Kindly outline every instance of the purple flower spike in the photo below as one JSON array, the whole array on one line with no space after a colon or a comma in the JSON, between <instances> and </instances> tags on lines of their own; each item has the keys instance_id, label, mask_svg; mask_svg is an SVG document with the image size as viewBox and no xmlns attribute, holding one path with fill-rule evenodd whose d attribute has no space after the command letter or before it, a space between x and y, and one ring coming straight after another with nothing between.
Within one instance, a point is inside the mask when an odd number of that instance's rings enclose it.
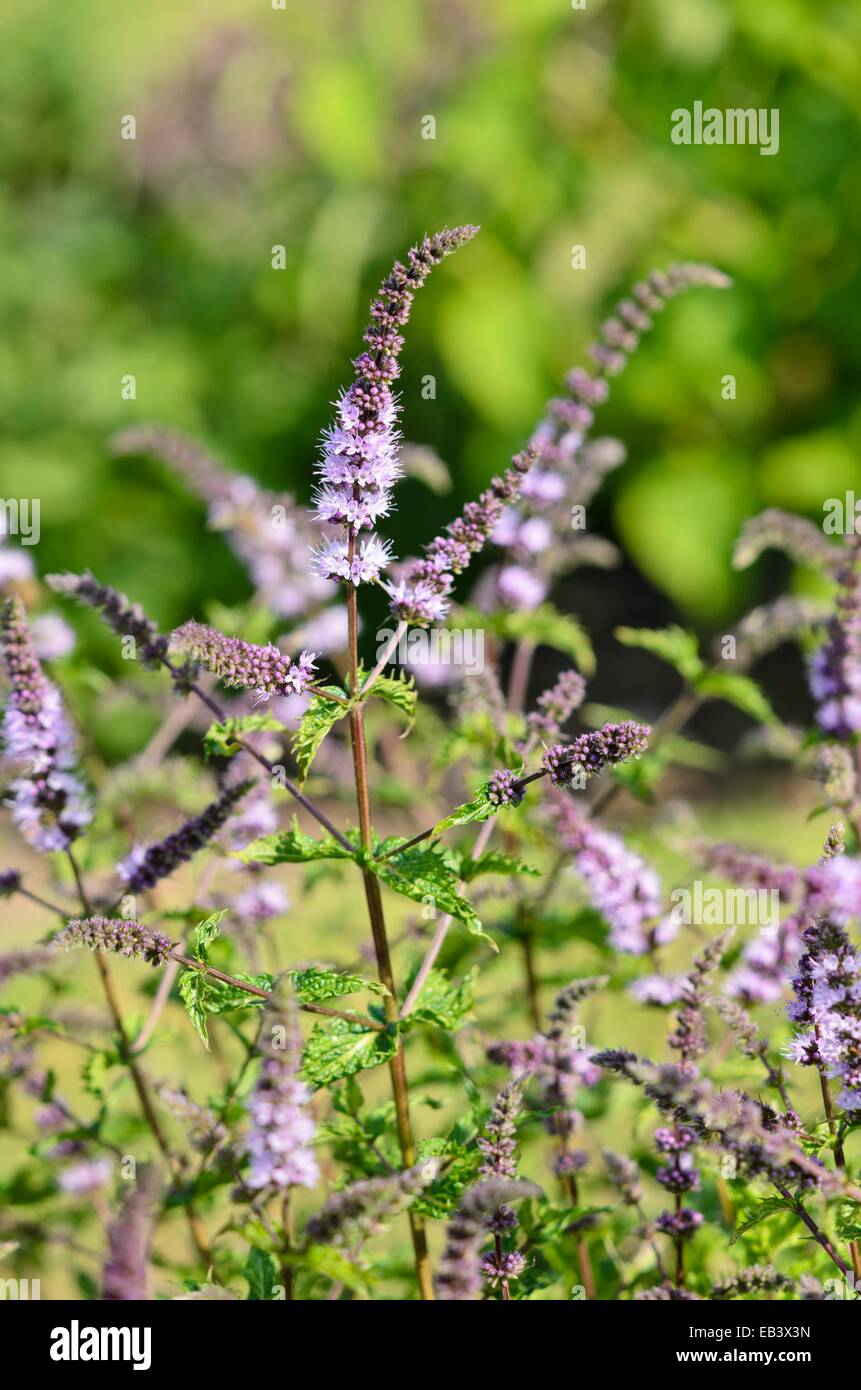
<instances>
[{"instance_id":1,"label":"purple flower spike","mask_svg":"<svg viewBox=\"0 0 861 1390\"><path fill-rule=\"evenodd\" d=\"M118 871L130 893L154 887L157 882L168 876L182 863L188 861L214 837L231 815L237 803L255 784L249 780L228 788L198 816L190 819L171 835L149 847L137 846L118 866Z\"/></svg>"},{"instance_id":2,"label":"purple flower spike","mask_svg":"<svg viewBox=\"0 0 861 1390\"><path fill-rule=\"evenodd\" d=\"M129 958L138 958L155 967L163 965L170 957L172 949L170 938L162 932L152 931L135 919L111 919L97 915L89 918L71 920L52 940L53 946L63 949L81 946L100 951L113 953Z\"/></svg>"},{"instance_id":3,"label":"purple flower spike","mask_svg":"<svg viewBox=\"0 0 861 1390\"><path fill-rule=\"evenodd\" d=\"M408 253L406 266L397 261L371 306L371 322L363 337L367 347L354 361L355 380L337 402L335 422L324 431L314 504L318 520L350 529L355 535L363 530L373 531L378 521L392 510L392 488L402 473L399 458L400 437L396 425L399 409L392 387L400 372L398 360L404 341L400 331L409 318L415 291L421 287L433 268L477 233L477 227L464 226L427 237ZM387 546L368 542L351 558L346 547L325 545L316 555L315 568L319 575L356 584L376 579L390 558Z\"/></svg>"},{"instance_id":4,"label":"purple flower spike","mask_svg":"<svg viewBox=\"0 0 861 1390\"><path fill-rule=\"evenodd\" d=\"M27 770L10 785L13 817L25 839L42 853L67 849L93 817L80 782L73 772L76 760L74 739L58 688L44 676L28 631L24 606L18 598L9 599L3 604L0 640L9 688L9 699L2 726L6 757L27 764Z\"/></svg>"},{"instance_id":5,"label":"purple flower spike","mask_svg":"<svg viewBox=\"0 0 861 1390\"><path fill-rule=\"evenodd\" d=\"M813 656L810 667L810 688L817 705L817 722L822 730L836 738L844 739L861 732L861 575L855 557L839 576L840 586L835 615L828 624L826 641Z\"/></svg>"},{"instance_id":6,"label":"purple flower spike","mask_svg":"<svg viewBox=\"0 0 861 1390\"><path fill-rule=\"evenodd\" d=\"M285 1189L298 1185L313 1188L319 1180L319 1168L311 1145L316 1130L307 1108L310 1090L298 1077L302 1048L295 1002L290 998L285 1008L277 999L269 1002L259 1044L263 1057L260 1075L247 1103L253 1124L246 1145L251 1162L247 1185L252 1190Z\"/></svg>"},{"instance_id":7,"label":"purple flower spike","mask_svg":"<svg viewBox=\"0 0 861 1390\"><path fill-rule=\"evenodd\" d=\"M303 692L312 678L316 653L304 651L295 663L272 644L263 646L226 636L209 626L190 620L175 631L171 639L172 649L189 655L229 687L255 690L259 700Z\"/></svg>"}]
</instances>

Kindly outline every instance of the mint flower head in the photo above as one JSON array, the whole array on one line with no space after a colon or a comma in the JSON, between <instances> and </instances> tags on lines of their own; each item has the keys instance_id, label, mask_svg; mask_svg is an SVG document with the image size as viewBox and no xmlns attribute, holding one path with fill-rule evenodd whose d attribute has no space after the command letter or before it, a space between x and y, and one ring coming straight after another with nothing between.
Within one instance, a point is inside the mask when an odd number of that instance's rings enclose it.
<instances>
[{"instance_id":1,"label":"mint flower head","mask_svg":"<svg viewBox=\"0 0 861 1390\"><path fill-rule=\"evenodd\" d=\"M526 449L514 457L510 466L502 476L493 478L488 488L481 493L477 501L468 503L460 516L448 525L443 533L426 547L427 558L410 561L397 584L388 586L394 613L400 620L422 626L443 618L447 613L456 575L465 570L474 555L482 551L502 517L506 507L520 495L525 479L535 460L535 452Z\"/></svg>"},{"instance_id":2,"label":"mint flower head","mask_svg":"<svg viewBox=\"0 0 861 1390\"><path fill-rule=\"evenodd\" d=\"M75 774L76 758L75 740L58 688L45 677L31 639L23 605L17 597L6 600L0 621L0 643L8 686L8 701L2 727L6 758L26 764L26 769L9 787L13 818L24 838L40 852L62 851L68 848L93 817L81 782Z\"/></svg>"},{"instance_id":3,"label":"mint flower head","mask_svg":"<svg viewBox=\"0 0 861 1390\"><path fill-rule=\"evenodd\" d=\"M129 892L136 892L151 888L162 879L169 876L181 863L188 861L214 837L231 816L237 804L255 783L249 780L228 788L198 816L189 819L175 832L149 847L136 846L118 866L118 872Z\"/></svg>"},{"instance_id":4,"label":"mint flower head","mask_svg":"<svg viewBox=\"0 0 861 1390\"><path fill-rule=\"evenodd\" d=\"M314 504L318 520L347 529L355 537L363 530L371 532L392 507L392 488L401 475L397 422L399 406L392 389L400 371L398 359L404 343L400 330L408 320L415 292L438 263L475 235L477 227L465 226L430 235L408 252L406 265L397 262L371 305L371 321L364 334L365 350L354 360L355 380L336 402L336 418L323 434ZM353 566L353 541L316 552L315 571L324 578L339 578L355 584L375 579L389 559L387 547L365 548L359 569Z\"/></svg>"},{"instance_id":5,"label":"mint flower head","mask_svg":"<svg viewBox=\"0 0 861 1390\"><path fill-rule=\"evenodd\" d=\"M190 620L174 631L171 640L172 650L185 654L207 669L228 687L254 690L260 702L271 697L303 693L314 673L316 652L303 651L297 661L292 660L271 643L263 646L225 635L210 626Z\"/></svg>"},{"instance_id":6,"label":"mint flower head","mask_svg":"<svg viewBox=\"0 0 861 1390\"><path fill-rule=\"evenodd\" d=\"M263 1060L257 1081L247 1103L253 1125L246 1142L251 1167L245 1185L252 1190L285 1189L295 1186L314 1187L319 1179L319 1167L311 1145L315 1134L314 1122L308 1110L311 1090L298 1078L302 1048L295 1002L289 998L285 1007L274 997L268 1004L259 1044Z\"/></svg>"},{"instance_id":7,"label":"mint flower head","mask_svg":"<svg viewBox=\"0 0 861 1390\"><path fill-rule=\"evenodd\" d=\"M173 950L170 938L164 933L150 930L137 920L124 918L116 919L96 915L85 919L74 919L52 938L52 946L66 950L79 946L132 958L140 959L155 967L165 964Z\"/></svg>"},{"instance_id":8,"label":"mint flower head","mask_svg":"<svg viewBox=\"0 0 861 1390\"><path fill-rule=\"evenodd\" d=\"M569 745L556 744L546 750L543 759L543 766L555 786L567 786L577 774L589 778L599 773L607 766L640 756L647 748L651 727L628 720L620 723L606 723L599 729L580 735Z\"/></svg>"},{"instance_id":9,"label":"mint flower head","mask_svg":"<svg viewBox=\"0 0 861 1390\"><path fill-rule=\"evenodd\" d=\"M810 688L817 705L816 719L819 726L826 734L842 739L861 732L861 574L858 567L855 555L838 577L840 584L835 613L828 625L826 641L815 653L810 663Z\"/></svg>"}]
</instances>

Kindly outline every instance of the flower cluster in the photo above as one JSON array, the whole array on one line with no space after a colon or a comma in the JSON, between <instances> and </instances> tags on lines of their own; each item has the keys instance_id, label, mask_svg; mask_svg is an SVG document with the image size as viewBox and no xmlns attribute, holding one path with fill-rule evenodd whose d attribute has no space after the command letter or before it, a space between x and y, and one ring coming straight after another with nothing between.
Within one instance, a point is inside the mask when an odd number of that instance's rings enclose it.
<instances>
[{"instance_id":1,"label":"flower cluster","mask_svg":"<svg viewBox=\"0 0 861 1390\"><path fill-rule=\"evenodd\" d=\"M645 751L651 731L650 727L629 720L619 723L605 723L601 728L580 735L567 745L554 744L544 752L543 766L554 786L567 786L576 778L587 779L601 772L605 767L633 758L637 758Z\"/></svg>"},{"instance_id":2,"label":"flower cluster","mask_svg":"<svg viewBox=\"0 0 861 1390\"><path fill-rule=\"evenodd\" d=\"M139 1174L135 1186L127 1195L120 1211L108 1232L109 1253L103 1272L102 1298L107 1301L144 1301L149 1298L148 1281L149 1252L153 1233L156 1201L159 1185L158 1175L153 1167L144 1167Z\"/></svg>"},{"instance_id":3,"label":"flower cluster","mask_svg":"<svg viewBox=\"0 0 861 1390\"><path fill-rule=\"evenodd\" d=\"M527 716L527 723L530 733L537 738L555 738L576 709L581 705L585 695L586 682L576 670L567 670L562 673L553 687L543 692L536 701L538 709Z\"/></svg>"},{"instance_id":4,"label":"flower cluster","mask_svg":"<svg viewBox=\"0 0 861 1390\"><path fill-rule=\"evenodd\" d=\"M22 881L22 876L19 870L13 869L0 872L0 897L10 897L20 889Z\"/></svg>"},{"instance_id":5,"label":"flower cluster","mask_svg":"<svg viewBox=\"0 0 861 1390\"><path fill-rule=\"evenodd\" d=\"M311 1145L316 1129L307 1108L311 1091L298 1077L301 1058L301 1042L295 1005L291 999L285 1008L275 999L269 1003L258 1045L263 1058L258 1079L247 1103L253 1126L245 1143L251 1162L246 1184L251 1190L286 1189L296 1185L314 1187L319 1179L319 1167Z\"/></svg>"},{"instance_id":6,"label":"flower cluster","mask_svg":"<svg viewBox=\"0 0 861 1390\"><path fill-rule=\"evenodd\" d=\"M750 888L769 891L776 891L783 902L790 902L798 895L801 885L801 873L792 865L776 864L765 856L748 851L732 843L711 843L698 840L692 847L693 854L702 865L717 876Z\"/></svg>"},{"instance_id":7,"label":"flower cluster","mask_svg":"<svg viewBox=\"0 0 861 1390\"><path fill-rule=\"evenodd\" d=\"M627 1205L638 1206L642 1200L643 1192L637 1163L626 1155L605 1149L602 1155L609 1179Z\"/></svg>"},{"instance_id":8,"label":"flower cluster","mask_svg":"<svg viewBox=\"0 0 861 1390\"><path fill-rule=\"evenodd\" d=\"M259 701L272 697L303 693L311 680L315 665L315 653L303 651L295 663L271 643L264 646L224 635L211 627L192 620L184 624L171 635L171 649L187 655L211 672L227 687L254 690Z\"/></svg>"},{"instance_id":9,"label":"flower cluster","mask_svg":"<svg viewBox=\"0 0 861 1390\"><path fill-rule=\"evenodd\" d=\"M712 1287L711 1298L723 1300L760 1292L772 1292L791 1289L794 1285L792 1279L778 1272L770 1265L755 1264L740 1271L734 1275L719 1281Z\"/></svg>"},{"instance_id":10,"label":"flower cluster","mask_svg":"<svg viewBox=\"0 0 861 1390\"><path fill-rule=\"evenodd\" d=\"M776 509L769 509L744 524L733 553L733 566L738 569L748 568L767 549L780 549L796 562L835 574L842 564L843 551L826 538L821 528L807 519Z\"/></svg>"},{"instance_id":11,"label":"flower cluster","mask_svg":"<svg viewBox=\"0 0 861 1390\"><path fill-rule=\"evenodd\" d=\"M480 1180L515 1180L517 1176L516 1120L523 1103L522 1082L518 1078L501 1091L494 1102L484 1133L477 1141L483 1160L479 1173ZM507 1296L509 1281L519 1276L525 1268L525 1259L519 1252L502 1248L502 1239L516 1230L518 1222L517 1214L509 1204L504 1204L490 1213L485 1223L494 1236L494 1249L483 1254L481 1262L482 1272L493 1288L500 1282Z\"/></svg>"},{"instance_id":12,"label":"flower cluster","mask_svg":"<svg viewBox=\"0 0 861 1390\"><path fill-rule=\"evenodd\" d=\"M488 1218L495 1212L521 1198L537 1194L537 1190L532 1184L494 1177L485 1179L465 1191L447 1229L446 1245L439 1263L436 1282L437 1297L444 1301L474 1300L480 1296L482 1287L482 1268L479 1253ZM513 1277L503 1274L498 1277Z\"/></svg>"},{"instance_id":13,"label":"flower cluster","mask_svg":"<svg viewBox=\"0 0 861 1390\"><path fill-rule=\"evenodd\" d=\"M157 882L171 874L180 864L188 861L214 837L230 816L236 805L254 784L249 780L229 787L198 816L188 820L177 830L163 840L149 846L137 845L125 859L118 864L117 871L130 893L154 887Z\"/></svg>"},{"instance_id":14,"label":"flower cluster","mask_svg":"<svg viewBox=\"0 0 861 1390\"><path fill-rule=\"evenodd\" d=\"M487 784L486 794L488 799L494 806L501 807L512 805L519 805L524 799L525 791L521 781L517 777L515 773L508 769L500 769L493 773Z\"/></svg>"},{"instance_id":15,"label":"flower cluster","mask_svg":"<svg viewBox=\"0 0 861 1390\"><path fill-rule=\"evenodd\" d=\"M437 1175L438 1166L433 1159L405 1170L382 1177L358 1181L330 1196L320 1210L308 1220L306 1233L312 1240L328 1245L342 1245L377 1234L383 1230L387 1219L406 1209Z\"/></svg>"},{"instance_id":16,"label":"flower cluster","mask_svg":"<svg viewBox=\"0 0 861 1390\"><path fill-rule=\"evenodd\" d=\"M73 919L53 937L53 943L56 947L64 949L81 946L94 950L113 953L129 958L138 958L155 967L161 966L170 958L172 947L170 939L163 933L149 929L135 919L115 919L97 915L84 919Z\"/></svg>"},{"instance_id":17,"label":"flower cluster","mask_svg":"<svg viewBox=\"0 0 861 1390\"><path fill-rule=\"evenodd\" d=\"M3 721L3 738L7 758L24 763L27 770L10 785L13 817L25 839L40 852L62 851L69 847L93 817L81 783L73 771L76 763L75 743L58 688L44 676L29 633L24 608L19 598L5 600L0 621L0 641L9 690L8 703Z\"/></svg>"},{"instance_id":18,"label":"flower cluster","mask_svg":"<svg viewBox=\"0 0 861 1390\"><path fill-rule=\"evenodd\" d=\"M605 403L610 393L609 378L619 374L652 324L652 317L679 293L698 286L724 288L730 283L725 275L708 265L678 264L653 273L620 302L602 328L600 339L588 349L597 371L576 367L566 377L567 394L551 400L530 441L537 457L522 489L522 504L505 511L492 539L507 552L495 578L495 598L504 606L517 609L535 608L546 597L554 575L579 563L614 564L619 557L612 546L592 544L595 539L572 529L572 504L587 503L606 474L624 461L625 449L613 439L588 440L596 409Z\"/></svg>"},{"instance_id":19,"label":"flower cluster","mask_svg":"<svg viewBox=\"0 0 861 1390\"><path fill-rule=\"evenodd\" d=\"M410 561L397 583L388 585L393 612L402 621L422 626L441 619L446 615L456 576L466 569L472 557L483 549L503 513L504 507L518 496L535 458L530 449L516 455L504 475L492 479L488 488L480 494L479 499L466 505L462 514L445 528L445 532L426 547L426 558Z\"/></svg>"},{"instance_id":20,"label":"flower cluster","mask_svg":"<svg viewBox=\"0 0 861 1390\"><path fill-rule=\"evenodd\" d=\"M678 927L672 914L664 914L660 883L657 874L614 833L600 829L579 812L565 793L554 793L550 799L554 817L554 826L563 848L572 855L574 868L587 885L593 905L600 911L610 927L610 942L615 949L638 955L645 954L675 937Z\"/></svg>"},{"instance_id":21,"label":"flower cluster","mask_svg":"<svg viewBox=\"0 0 861 1390\"><path fill-rule=\"evenodd\" d=\"M401 474L396 425L398 406L391 387L399 374L398 358L404 344L400 331L409 317L415 291L421 287L434 266L474 236L478 228L465 226L430 236L409 251L406 266L398 262L383 283L371 307L371 322L363 335L367 348L354 360L355 381L337 402L335 422L324 432L315 507L318 520L349 528L354 536L362 530L373 531L379 519L390 512L392 487ZM358 569L354 567L355 540L324 546L316 555L316 572L326 578L339 577L355 584L376 577L390 558L386 545L365 546Z\"/></svg>"},{"instance_id":22,"label":"flower cluster","mask_svg":"<svg viewBox=\"0 0 861 1390\"><path fill-rule=\"evenodd\" d=\"M861 732L861 575L857 561L857 553L853 547L852 561L839 574L840 587L834 615L828 624L826 642L815 652L810 665L810 688L817 705L816 721L826 734L842 739Z\"/></svg>"},{"instance_id":23,"label":"flower cluster","mask_svg":"<svg viewBox=\"0 0 861 1390\"><path fill-rule=\"evenodd\" d=\"M861 959L843 927L827 919L813 922L801 933L804 950L792 982L794 997L788 1008L789 1017L802 1028L788 1048L788 1054L796 1063L815 1066L843 1083L836 1102L849 1111L861 1110Z\"/></svg>"},{"instance_id":24,"label":"flower cluster","mask_svg":"<svg viewBox=\"0 0 861 1390\"><path fill-rule=\"evenodd\" d=\"M568 1140L580 1126L582 1118L573 1105L574 1096L582 1080L582 1062L587 1055L581 1043L583 1029L577 1030L578 1010L583 1000L607 983L607 977L594 977L574 980L559 993L549 1017L549 1024L544 1036L547 1044L544 1059L537 1073L540 1109L548 1113L545 1122L547 1130L558 1138L560 1150L554 1165L559 1176L571 1175L586 1162L586 1155L568 1150ZM595 1080L596 1072L589 1061L590 1077ZM576 1056L578 1052L585 1054L579 1066Z\"/></svg>"},{"instance_id":25,"label":"flower cluster","mask_svg":"<svg viewBox=\"0 0 861 1390\"><path fill-rule=\"evenodd\" d=\"M677 1015L677 1024L668 1041L670 1047L677 1051L684 1063L699 1059L707 1049L705 1030L705 1008L708 998L708 987L711 976L717 968L734 931L730 929L708 943L693 962L693 966L682 987L681 1007Z\"/></svg>"}]
</instances>

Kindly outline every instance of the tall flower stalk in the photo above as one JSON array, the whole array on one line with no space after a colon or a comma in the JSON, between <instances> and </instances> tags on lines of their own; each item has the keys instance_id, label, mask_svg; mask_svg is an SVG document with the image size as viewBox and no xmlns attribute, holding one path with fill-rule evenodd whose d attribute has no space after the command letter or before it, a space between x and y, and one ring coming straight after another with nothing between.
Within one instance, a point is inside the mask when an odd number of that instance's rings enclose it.
<instances>
[{"instance_id":1,"label":"tall flower stalk","mask_svg":"<svg viewBox=\"0 0 861 1390\"><path fill-rule=\"evenodd\" d=\"M362 529L370 530L391 507L391 489L399 474L395 431L396 405L391 388L399 373L398 357L404 342L399 331L409 316L415 290L421 286L434 265L474 235L477 228L465 227L428 238L409 252L407 267L397 263L371 306L372 321L365 334L367 349L355 360L356 378L339 402L337 421L324 435L319 491L315 502L319 519L344 525L344 538L318 560L318 573L346 580L348 620L348 651L350 691L359 689L357 585L363 577L357 569L370 553L358 539ZM394 1028L398 1020L398 1004L379 878L364 866L362 875L379 979L386 989L384 1007L386 1022ZM365 852L372 852L373 836L367 750L361 704L350 707L349 722L361 842ZM411 1121L403 1044L400 1038L389 1066L401 1158L405 1169L414 1167L416 1154ZM408 1213L421 1299L433 1300L433 1286L424 1220L412 1207ZM375 550L378 563L363 571L365 579L378 575L383 563L381 547Z\"/></svg>"}]
</instances>

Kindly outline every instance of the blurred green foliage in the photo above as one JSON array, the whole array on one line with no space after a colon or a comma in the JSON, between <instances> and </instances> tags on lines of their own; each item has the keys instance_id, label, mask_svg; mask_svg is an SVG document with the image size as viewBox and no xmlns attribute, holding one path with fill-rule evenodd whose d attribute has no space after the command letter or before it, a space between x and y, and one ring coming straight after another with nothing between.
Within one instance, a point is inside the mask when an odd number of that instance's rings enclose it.
<instances>
[{"instance_id":1,"label":"blurred green foliage","mask_svg":"<svg viewBox=\"0 0 861 1390\"><path fill-rule=\"evenodd\" d=\"M729 546L742 517L766 503L820 513L821 499L857 480L861 197L861 8L850 0L699 0L590 1L579 11L563 0L324 0L272 9L267 0L159 0L133 7L100 0L8 0L0 16L0 410L0 494L42 498L41 569L88 566L146 603L163 624L197 613L206 595L235 603L248 591L244 575L219 538L204 532L201 508L153 465L105 457L106 436L142 418L197 432L232 464L307 498L316 437L356 349L368 298L387 265L424 231L464 220L482 223L481 237L434 276L410 326L403 381L406 437L433 444L454 471L457 497L429 497L418 481L404 484L391 530L401 553L412 551L522 443L565 370L579 359L601 314L634 277L673 258L710 259L736 277L729 295L698 294L675 306L617 386L602 421L629 444L630 458L595 515L621 538L643 574L673 599L686 619L709 624L737 610L756 582L727 573ZM672 109L693 104L780 108L780 154L767 159L751 146L674 147L669 138ZM721 377L736 374L737 400L721 400ZM121 399L121 377L135 374L137 400ZM587 269L571 269L571 247L586 245ZM436 400L421 399L421 377L437 377ZM286 269L272 270L271 247L286 246ZM123 116L135 115L136 140L121 139Z\"/></svg>"}]
</instances>

